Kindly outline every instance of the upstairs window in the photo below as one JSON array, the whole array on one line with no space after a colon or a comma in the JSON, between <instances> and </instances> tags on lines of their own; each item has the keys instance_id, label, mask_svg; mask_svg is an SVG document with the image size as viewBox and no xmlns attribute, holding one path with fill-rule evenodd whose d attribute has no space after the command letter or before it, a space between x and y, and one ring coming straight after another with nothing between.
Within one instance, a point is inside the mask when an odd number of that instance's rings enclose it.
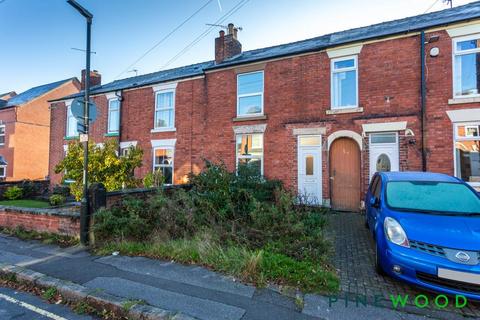
<instances>
[{"instance_id":1,"label":"upstairs window","mask_svg":"<svg viewBox=\"0 0 480 320\"><path fill-rule=\"evenodd\" d=\"M480 96L479 92L480 88L480 35L476 35L474 36L462 37L453 41L454 63L454 97L465 97Z\"/></svg>"},{"instance_id":2,"label":"upstairs window","mask_svg":"<svg viewBox=\"0 0 480 320\"><path fill-rule=\"evenodd\" d=\"M174 129L175 107L175 90L164 90L156 92L155 119L154 128L160 130L165 130Z\"/></svg>"},{"instance_id":3,"label":"upstairs window","mask_svg":"<svg viewBox=\"0 0 480 320\"><path fill-rule=\"evenodd\" d=\"M116 98L108 100L108 130L107 130L109 134L112 133L114 134L119 132L120 107L120 103L118 99Z\"/></svg>"},{"instance_id":4,"label":"upstairs window","mask_svg":"<svg viewBox=\"0 0 480 320\"><path fill-rule=\"evenodd\" d=\"M350 108L354 108L358 107L358 75L357 56L352 56L348 57L344 57L336 59L332 59L331 64L331 101L332 109Z\"/></svg>"},{"instance_id":5,"label":"upstairs window","mask_svg":"<svg viewBox=\"0 0 480 320\"><path fill-rule=\"evenodd\" d=\"M73 137L78 136L77 120L73 115L71 109L71 105L67 106L67 129L66 136L69 137Z\"/></svg>"},{"instance_id":6,"label":"upstairs window","mask_svg":"<svg viewBox=\"0 0 480 320\"><path fill-rule=\"evenodd\" d=\"M237 117L254 116L263 115L263 107L264 85L264 71L256 71L258 72L245 73L237 75Z\"/></svg>"},{"instance_id":7,"label":"upstairs window","mask_svg":"<svg viewBox=\"0 0 480 320\"><path fill-rule=\"evenodd\" d=\"M5 143L5 125L0 125L0 145L4 145Z\"/></svg>"},{"instance_id":8,"label":"upstairs window","mask_svg":"<svg viewBox=\"0 0 480 320\"><path fill-rule=\"evenodd\" d=\"M240 134L236 136L237 153L237 168L242 165L248 166L254 169L258 175L263 175L263 134Z\"/></svg>"}]
</instances>

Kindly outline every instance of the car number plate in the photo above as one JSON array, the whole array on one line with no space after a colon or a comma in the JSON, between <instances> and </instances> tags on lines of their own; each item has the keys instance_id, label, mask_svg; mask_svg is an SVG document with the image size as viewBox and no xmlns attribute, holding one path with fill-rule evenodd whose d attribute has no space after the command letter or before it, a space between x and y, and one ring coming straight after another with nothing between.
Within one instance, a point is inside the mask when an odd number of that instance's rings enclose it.
<instances>
[{"instance_id":1,"label":"car number plate","mask_svg":"<svg viewBox=\"0 0 480 320\"><path fill-rule=\"evenodd\" d=\"M452 270L440 268L438 268L438 277L441 278L468 283L480 285L480 274L477 274Z\"/></svg>"}]
</instances>

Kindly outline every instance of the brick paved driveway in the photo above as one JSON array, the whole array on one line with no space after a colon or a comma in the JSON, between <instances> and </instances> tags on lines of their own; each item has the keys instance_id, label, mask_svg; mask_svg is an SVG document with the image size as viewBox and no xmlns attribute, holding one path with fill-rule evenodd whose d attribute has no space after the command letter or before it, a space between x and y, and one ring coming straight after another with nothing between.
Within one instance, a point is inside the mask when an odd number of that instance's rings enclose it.
<instances>
[{"instance_id":1,"label":"brick paved driveway","mask_svg":"<svg viewBox=\"0 0 480 320\"><path fill-rule=\"evenodd\" d=\"M390 294L408 294L410 298L420 294L426 294L430 297L434 296L424 291L395 280L389 277L384 277L377 274L374 269L374 242L369 232L364 226L364 219L362 214L356 213L343 213L333 213L329 215L329 228L335 249L334 262L340 276L341 284L339 298L347 296L349 300L354 300L356 295L366 295L369 303L373 301L375 295L380 295L388 300ZM456 319L467 317L480 318L480 304L473 304L469 301L468 307L461 309L457 309L453 307L441 310L434 307L429 307L422 309L411 307L407 309L412 312L426 315L442 319ZM385 301L380 304L391 308L391 303Z\"/></svg>"}]
</instances>

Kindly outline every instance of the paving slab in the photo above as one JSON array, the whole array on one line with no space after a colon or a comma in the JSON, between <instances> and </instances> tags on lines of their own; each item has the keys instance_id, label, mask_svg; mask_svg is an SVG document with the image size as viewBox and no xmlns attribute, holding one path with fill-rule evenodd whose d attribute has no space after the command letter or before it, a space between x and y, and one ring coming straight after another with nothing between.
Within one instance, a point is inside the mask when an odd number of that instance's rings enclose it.
<instances>
[{"instance_id":1,"label":"paving slab","mask_svg":"<svg viewBox=\"0 0 480 320\"><path fill-rule=\"evenodd\" d=\"M112 256L108 256L95 260L98 262L110 265L122 270L135 273L183 283L213 290L235 294L251 298L255 291L255 287L245 285L241 283L233 281L232 278L223 276L219 274L198 266L185 266L170 262L152 260L147 258L138 257Z\"/></svg>"},{"instance_id":2,"label":"paving slab","mask_svg":"<svg viewBox=\"0 0 480 320\"><path fill-rule=\"evenodd\" d=\"M94 289L101 289L108 293L134 300L140 299L145 301L149 304L163 309L179 311L183 313L202 320L240 320L246 311L240 308L209 300L194 297L158 288L119 278L103 277L99 277L85 283L85 286Z\"/></svg>"},{"instance_id":3,"label":"paving slab","mask_svg":"<svg viewBox=\"0 0 480 320\"><path fill-rule=\"evenodd\" d=\"M347 304L347 306L339 300L337 303L329 303L328 297L307 294L304 298L304 308L302 313L327 320L343 320L347 319L366 320L422 320L429 319L425 316L421 316L409 314L402 312L394 311L389 309L376 307L369 305L365 306L361 305L357 306L355 303Z\"/></svg>"}]
</instances>

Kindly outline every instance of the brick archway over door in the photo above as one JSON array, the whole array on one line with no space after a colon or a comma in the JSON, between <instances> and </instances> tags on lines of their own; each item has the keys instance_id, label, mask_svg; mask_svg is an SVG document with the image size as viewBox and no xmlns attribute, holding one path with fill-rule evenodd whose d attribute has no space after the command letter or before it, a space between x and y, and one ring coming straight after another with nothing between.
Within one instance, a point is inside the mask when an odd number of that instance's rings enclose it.
<instances>
[{"instance_id":1,"label":"brick archway over door","mask_svg":"<svg viewBox=\"0 0 480 320\"><path fill-rule=\"evenodd\" d=\"M360 207L360 152L359 147L356 141L350 138L343 137L335 139L331 145L329 153L330 171L331 200L332 208L336 210L347 211L358 211Z\"/></svg>"}]
</instances>

